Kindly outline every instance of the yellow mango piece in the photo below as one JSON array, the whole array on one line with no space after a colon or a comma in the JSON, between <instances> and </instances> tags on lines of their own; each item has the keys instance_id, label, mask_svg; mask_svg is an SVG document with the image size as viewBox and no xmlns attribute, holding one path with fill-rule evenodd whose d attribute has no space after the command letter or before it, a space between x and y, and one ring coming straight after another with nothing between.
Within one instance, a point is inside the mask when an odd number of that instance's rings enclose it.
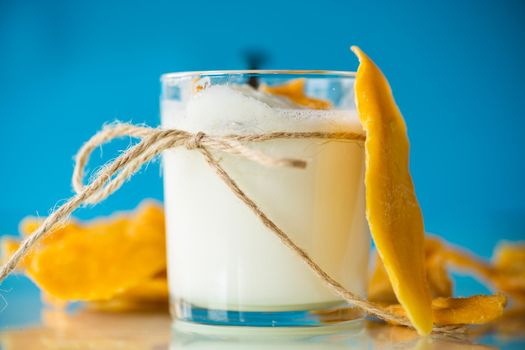
<instances>
[{"instance_id":1,"label":"yellow mango piece","mask_svg":"<svg viewBox=\"0 0 525 350\"><path fill-rule=\"evenodd\" d=\"M523 331L525 328L525 309L522 305L517 307L512 307L509 309L504 310L502 317L495 322L490 323L484 327L475 328L475 335L496 334L501 339L516 339L523 338Z\"/></svg>"},{"instance_id":2,"label":"yellow mango piece","mask_svg":"<svg viewBox=\"0 0 525 350\"><path fill-rule=\"evenodd\" d=\"M431 296L425 276L424 228L422 215L409 171L409 145L404 120L394 100L389 84L380 70L366 54L355 46L351 48L360 60L355 85L356 101L358 116L366 133L365 151L366 155L366 171L365 176L367 217L372 236L397 298L406 311L407 315L419 334L429 334L432 329L432 319Z\"/></svg>"},{"instance_id":3,"label":"yellow mango piece","mask_svg":"<svg viewBox=\"0 0 525 350\"><path fill-rule=\"evenodd\" d=\"M13 254L14 254L19 247L21 242L18 238L12 237L7 236L0 239L0 257L1 257L0 261L3 263L7 262L7 259ZM32 232L38 228L43 221L43 219L39 218L28 217L28 218L23 219L20 225L20 230L24 238L25 237L29 236ZM23 269L27 264L31 258L33 252L39 248L35 247L29 254L24 257L22 262L18 265L18 269ZM41 242L49 241L49 237L45 237Z\"/></svg>"},{"instance_id":4,"label":"yellow mango piece","mask_svg":"<svg viewBox=\"0 0 525 350\"><path fill-rule=\"evenodd\" d=\"M490 322L500 317L503 313L506 302L506 298L501 295L478 295L465 298L437 298L432 301L433 317L433 321L439 325L481 324ZM388 310L398 315L403 316L406 314L403 308L399 304L388 306Z\"/></svg>"},{"instance_id":5,"label":"yellow mango piece","mask_svg":"<svg viewBox=\"0 0 525 350\"><path fill-rule=\"evenodd\" d=\"M447 269L447 262L442 253L444 245L440 240L434 237L428 236L425 239L425 268L427 280L433 298L440 297L448 297L452 296L452 280ZM384 304L394 304L398 303L397 299L392 287L382 261L377 254L374 269L369 280L368 289L368 300Z\"/></svg>"},{"instance_id":6,"label":"yellow mango piece","mask_svg":"<svg viewBox=\"0 0 525 350\"><path fill-rule=\"evenodd\" d=\"M457 269L468 272L476 276L482 281L489 285L494 289L504 293L510 296L516 301L520 303L525 303L525 249L523 244L507 243L500 243L495 250L493 255L492 264L482 260L463 250L457 247L447 246L444 250L443 254L448 264Z\"/></svg>"},{"instance_id":7,"label":"yellow mango piece","mask_svg":"<svg viewBox=\"0 0 525 350\"><path fill-rule=\"evenodd\" d=\"M367 294L370 301L387 305L394 304L398 302L395 294L393 290L388 276L380 257L376 254L374 269L369 279L368 286L368 290Z\"/></svg>"},{"instance_id":8,"label":"yellow mango piece","mask_svg":"<svg viewBox=\"0 0 525 350\"><path fill-rule=\"evenodd\" d=\"M489 279L496 288L507 293L520 303L525 303L525 243L521 242L502 242L497 245L493 253L492 262L493 269L492 274Z\"/></svg>"},{"instance_id":9,"label":"yellow mango piece","mask_svg":"<svg viewBox=\"0 0 525 350\"><path fill-rule=\"evenodd\" d=\"M55 233L59 239L48 236L30 255L30 262L25 266L26 272L44 292L55 298L67 300L107 300L148 280L166 269L164 218L162 206L152 203L147 203L140 206L135 214L128 216L124 215L83 224L73 222L62 226ZM23 230L35 229L36 224L30 220L21 226Z\"/></svg>"},{"instance_id":10,"label":"yellow mango piece","mask_svg":"<svg viewBox=\"0 0 525 350\"><path fill-rule=\"evenodd\" d=\"M146 301L149 302L167 302L169 297L168 290L168 285L166 276L158 278L153 278L124 291L124 292L114 297L123 300L142 302Z\"/></svg>"},{"instance_id":11,"label":"yellow mango piece","mask_svg":"<svg viewBox=\"0 0 525 350\"><path fill-rule=\"evenodd\" d=\"M71 230L75 230L80 228L78 223L72 220L66 223L68 224L59 225L54 229L52 234L46 235L40 242L41 245L45 245L47 243L56 241L60 240L66 231ZM19 230L21 234L25 237L30 235L39 228L44 219L39 217L25 217L21 222L19 226ZM63 230L66 226L67 230Z\"/></svg>"},{"instance_id":12,"label":"yellow mango piece","mask_svg":"<svg viewBox=\"0 0 525 350\"><path fill-rule=\"evenodd\" d=\"M167 306L169 299L167 277L164 272L164 275L154 277L142 282L135 286L127 289L107 300L86 301L88 308L95 309L102 311L124 311L142 309L148 309L154 306ZM41 298L45 305L53 306L54 309L63 309L68 305L68 301L57 298L42 291Z\"/></svg>"},{"instance_id":13,"label":"yellow mango piece","mask_svg":"<svg viewBox=\"0 0 525 350\"><path fill-rule=\"evenodd\" d=\"M427 279L431 293L433 297L448 297L452 296L452 281L446 267L446 261L442 257L438 256L434 256L426 261L426 271Z\"/></svg>"},{"instance_id":14,"label":"yellow mango piece","mask_svg":"<svg viewBox=\"0 0 525 350\"><path fill-rule=\"evenodd\" d=\"M12 237L2 237L0 241L0 258L1 256L0 263L5 264L10 256L15 253L18 248L20 244L20 242L16 239ZM26 262L27 262L29 257L25 257L22 262L18 267L18 269L22 268Z\"/></svg>"},{"instance_id":15,"label":"yellow mango piece","mask_svg":"<svg viewBox=\"0 0 525 350\"><path fill-rule=\"evenodd\" d=\"M443 254L448 263L455 267L460 269L469 271L474 272L483 278L489 280L491 279L494 272L491 265L475 257L469 253L465 251L449 246L444 250Z\"/></svg>"},{"instance_id":16,"label":"yellow mango piece","mask_svg":"<svg viewBox=\"0 0 525 350\"><path fill-rule=\"evenodd\" d=\"M38 229L41 224L44 220L44 218L32 217L26 217L20 222L19 226L19 230L25 238L31 234ZM48 235L43 239L47 239L55 235ZM67 224L72 224L72 222L71 222Z\"/></svg>"},{"instance_id":17,"label":"yellow mango piece","mask_svg":"<svg viewBox=\"0 0 525 350\"><path fill-rule=\"evenodd\" d=\"M425 239L425 269L430 290L433 298L440 297L451 297L453 284L449 273L447 269L447 262L442 253L443 249L443 245L440 240L434 237L427 236Z\"/></svg>"},{"instance_id":18,"label":"yellow mango piece","mask_svg":"<svg viewBox=\"0 0 525 350\"><path fill-rule=\"evenodd\" d=\"M147 280L134 287L130 288L108 300L98 301L91 301L87 303L87 307L98 311L113 312L120 312L157 309L166 309L168 306L169 296L167 279L165 275Z\"/></svg>"},{"instance_id":19,"label":"yellow mango piece","mask_svg":"<svg viewBox=\"0 0 525 350\"><path fill-rule=\"evenodd\" d=\"M525 272L525 243L521 242L512 243L510 242L502 242L497 245L494 252L492 259L493 264L497 269L516 272L519 273Z\"/></svg>"},{"instance_id":20,"label":"yellow mango piece","mask_svg":"<svg viewBox=\"0 0 525 350\"><path fill-rule=\"evenodd\" d=\"M331 103L328 101L311 97L306 96L304 91L305 89L305 79L303 78L289 80L286 84L274 86L262 85L260 86L260 90L264 92L279 96L285 97L289 99L299 105L302 106L313 109L328 109L331 107Z\"/></svg>"}]
</instances>

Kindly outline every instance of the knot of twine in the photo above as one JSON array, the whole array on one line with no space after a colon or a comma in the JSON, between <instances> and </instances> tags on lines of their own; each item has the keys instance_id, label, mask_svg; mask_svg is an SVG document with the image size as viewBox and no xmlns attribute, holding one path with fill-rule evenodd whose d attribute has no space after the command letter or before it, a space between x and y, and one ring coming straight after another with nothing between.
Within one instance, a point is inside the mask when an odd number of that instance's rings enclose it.
<instances>
[{"instance_id":1,"label":"knot of twine","mask_svg":"<svg viewBox=\"0 0 525 350\"><path fill-rule=\"evenodd\" d=\"M196 149L201 147L201 141L204 137L206 135L202 132L198 132L187 140L185 143L185 147L189 150L191 150Z\"/></svg>"},{"instance_id":2,"label":"knot of twine","mask_svg":"<svg viewBox=\"0 0 525 350\"><path fill-rule=\"evenodd\" d=\"M282 166L302 169L306 167L306 161L298 159L277 158L247 147L244 143L283 139L325 139L363 142L365 138L364 134L348 132L276 132L259 134L214 136L199 132L194 134L182 130L153 128L122 123L115 123L106 126L87 141L76 154L72 182L76 194L52 212L32 234L24 239L17 250L0 269L0 283L11 273L36 243L68 218L73 211L80 207L101 202L117 190L144 165L166 150L178 147L184 147L189 150L196 150L202 154L209 165L240 200L245 203L267 228L279 238L282 243L290 249L336 294L356 307L385 321L412 327L411 322L405 317L394 314L383 307L367 300L348 290L327 273L275 223L262 211L254 201L245 194L220 164L211 151L222 152L258 163L265 166ZM94 149L117 138L127 136L141 140L115 159L105 164L88 184L84 184L84 170ZM455 331L455 327L436 327L433 331L444 332Z\"/></svg>"}]
</instances>

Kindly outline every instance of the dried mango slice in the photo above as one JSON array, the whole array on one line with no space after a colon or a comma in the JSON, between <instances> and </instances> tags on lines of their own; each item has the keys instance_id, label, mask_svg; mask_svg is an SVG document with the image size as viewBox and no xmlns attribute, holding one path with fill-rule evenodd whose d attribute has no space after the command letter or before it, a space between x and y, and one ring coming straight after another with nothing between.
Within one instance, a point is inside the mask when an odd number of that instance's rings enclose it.
<instances>
[{"instance_id":1,"label":"dried mango slice","mask_svg":"<svg viewBox=\"0 0 525 350\"><path fill-rule=\"evenodd\" d=\"M126 300L140 302L146 301L151 302L166 302L168 299L168 285L166 277L160 278L154 278L146 281L136 286L126 290L122 293L114 297L122 300Z\"/></svg>"},{"instance_id":2,"label":"dried mango slice","mask_svg":"<svg viewBox=\"0 0 525 350\"><path fill-rule=\"evenodd\" d=\"M488 334L490 333L495 334L501 339L518 338L523 338L523 331L525 328L525 309L522 305L518 307L513 307L504 311L502 317L495 322L493 322L482 327L478 327L472 330L471 334L478 336Z\"/></svg>"},{"instance_id":3,"label":"dried mango slice","mask_svg":"<svg viewBox=\"0 0 525 350\"><path fill-rule=\"evenodd\" d=\"M145 281L166 269L164 217L162 207L154 203L145 203L131 216L121 215L114 218L99 220L86 224L70 223L63 226L53 236L60 238L47 237L30 255L30 262L25 266L27 274L48 294L56 298L68 300L106 300ZM34 221L29 220L22 225L22 229L26 234L37 225Z\"/></svg>"},{"instance_id":4,"label":"dried mango slice","mask_svg":"<svg viewBox=\"0 0 525 350\"><path fill-rule=\"evenodd\" d=\"M474 272L486 279L490 279L493 274L493 268L487 263L473 256L469 253L465 251L449 246L443 252L444 257L448 262L450 264L460 269L469 270Z\"/></svg>"},{"instance_id":5,"label":"dried mango slice","mask_svg":"<svg viewBox=\"0 0 525 350\"><path fill-rule=\"evenodd\" d=\"M427 236L425 239L425 268L427 281L433 298L440 297L448 297L452 296L452 280L447 269L447 262L442 253L443 247L443 243L435 237ZM398 302L383 264L378 255L376 255L375 267L369 280L368 291L368 297L370 301L378 302L384 304L394 304Z\"/></svg>"},{"instance_id":6,"label":"dried mango slice","mask_svg":"<svg viewBox=\"0 0 525 350\"><path fill-rule=\"evenodd\" d=\"M68 230L75 230L80 228L78 223L72 220L65 225L59 226L55 229L52 234L46 236L40 241L40 245L44 245L48 243L60 240L63 236ZM30 235L37 229L38 229L44 220L44 218L38 217L25 217L21 222L19 226L19 230L21 234L25 237ZM67 231L62 229L67 225Z\"/></svg>"},{"instance_id":7,"label":"dried mango slice","mask_svg":"<svg viewBox=\"0 0 525 350\"><path fill-rule=\"evenodd\" d=\"M525 272L525 243L521 242L517 243L501 242L496 247L493 254L492 260L493 264L497 269L521 273Z\"/></svg>"},{"instance_id":8,"label":"dried mango slice","mask_svg":"<svg viewBox=\"0 0 525 350\"><path fill-rule=\"evenodd\" d=\"M449 274L447 270L446 262L441 255L435 255L427 259L425 264L426 270L427 280L433 297L448 297L452 296L452 281Z\"/></svg>"},{"instance_id":9,"label":"dried mango slice","mask_svg":"<svg viewBox=\"0 0 525 350\"><path fill-rule=\"evenodd\" d=\"M493 255L492 264L484 261L457 247L447 246L442 253L448 264L457 269L469 272L475 275L481 280L493 288L510 296L516 301L520 303L525 303L525 249L523 244L500 243L495 250Z\"/></svg>"},{"instance_id":10,"label":"dried mango slice","mask_svg":"<svg viewBox=\"0 0 525 350\"><path fill-rule=\"evenodd\" d=\"M148 309L152 307L167 306L169 299L168 284L166 274L162 276L157 276L147 280L118 294L107 300L96 300L87 302L88 308L104 311L122 311L142 309ZM53 306L54 309L63 309L68 305L68 301L57 298L43 291L41 297L44 304Z\"/></svg>"},{"instance_id":11,"label":"dried mango slice","mask_svg":"<svg viewBox=\"0 0 525 350\"><path fill-rule=\"evenodd\" d=\"M2 237L1 241L0 242L1 243L0 248L0 258L1 256L0 262L3 264L7 261L8 257L15 253L18 248L20 244L20 242L16 239L12 237ZM18 268L23 268L23 267L26 263L28 261L29 257L25 257L22 262L23 263L19 264Z\"/></svg>"},{"instance_id":12,"label":"dried mango slice","mask_svg":"<svg viewBox=\"0 0 525 350\"><path fill-rule=\"evenodd\" d=\"M168 285L166 276L161 276L147 280L134 287L130 288L108 300L100 301L92 301L88 302L87 307L98 311L113 312L118 312L134 310L166 309L169 301Z\"/></svg>"},{"instance_id":13,"label":"dried mango slice","mask_svg":"<svg viewBox=\"0 0 525 350\"><path fill-rule=\"evenodd\" d=\"M380 257L376 254L375 262L375 266L373 271L370 277L368 285L368 290L367 294L370 301L384 304L388 305L392 304L396 304L398 302L395 294L393 290L388 276Z\"/></svg>"},{"instance_id":14,"label":"dried mango slice","mask_svg":"<svg viewBox=\"0 0 525 350\"><path fill-rule=\"evenodd\" d=\"M465 298L437 298L432 301L433 319L436 324L443 325L474 324L482 324L490 322L500 317L503 313L506 302L506 298L501 295L478 295ZM406 315L404 310L399 304L388 306L388 310L398 315Z\"/></svg>"},{"instance_id":15,"label":"dried mango slice","mask_svg":"<svg viewBox=\"0 0 525 350\"><path fill-rule=\"evenodd\" d=\"M404 120L394 100L389 84L378 67L355 45L352 49L359 59L360 63L355 84L356 103L359 118L366 133L365 151L366 155L366 172L365 176L367 217L373 238L398 300L407 312L407 316L420 334L429 334L432 329L432 319L431 296L425 276L424 228L422 215L409 171L409 145Z\"/></svg>"},{"instance_id":16,"label":"dried mango slice","mask_svg":"<svg viewBox=\"0 0 525 350\"><path fill-rule=\"evenodd\" d=\"M431 293L434 298L439 297L452 297L452 289L453 285L452 280L447 269L447 262L442 253L444 246L442 242L435 237L429 236L425 236L425 255L426 259L425 264L427 279Z\"/></svg>"},{"instance_id":17,"label":"dried mango slice","mask_svg":"<svg viewBox=\"0 0 525 350\"><path fill-rule=\"evenodd\" d=\"M487 278L496 288L506 293L519 303L525 303L525 243L521 242L516 242L512 243L508 242L501 242L495 248L492 259L492 275Z\"/></svg>"},{"instance_id":18,"label":"dried mango slice","mask_svg":"<svg viewBox=\"0 0 525 350\"><path fill-rule=\"evenodd\" d=\"M313 109L328 109L331 107L331 103L328 101L311 97L306 96L304 91L305 89L305 78L300 78L291 80L285 84L281 85L273 86L264 85L264 84L260 86L261 91L275 95L282 96L287 98L299 105L302 106Z\"/></svg>"}]
</instances>

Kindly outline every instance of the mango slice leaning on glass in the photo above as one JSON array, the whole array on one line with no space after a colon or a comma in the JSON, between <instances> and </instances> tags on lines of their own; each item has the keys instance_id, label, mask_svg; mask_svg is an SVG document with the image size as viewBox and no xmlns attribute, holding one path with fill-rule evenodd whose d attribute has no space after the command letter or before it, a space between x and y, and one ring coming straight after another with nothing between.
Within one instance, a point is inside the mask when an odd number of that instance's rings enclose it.
<instances>
[{"instance_id":1,"label":"mango slice leaning on glass","mask_svg":"<svg viewBox=\"0 0 525 350\"><path fill-rule=\"evenodd\" d=\"M71 221L43 240L24 261L22 266L26 274L45 292L55 299L92 301L107 300L141 285L166 269L164 216L162 207L152 202L143 203L132 215L121 214L110 218L97 220L84 224ZM40 219L25 219L20 226L24 235L30 234L40 223ZM15 247L13 241L9 240L4 245L4 249L12 252Z\"/></svg>"},{"instance_id":2,"label":"mango slice leaning on glass","mask_svg":"<svg viewBox=\"0 0 525 350\"><path fill-rule=\"evenodd\" d=\"M430 236L426 236L425 241L425 267L427 280L433 298L442 297L451 297L453 284L447 268L447 262L442 253L443 249L443 243L435 237ZM375 265L370 277L368 288L368 300L386 305L395 304L398 302L381 259L376 254Z\"/></svg>"},{"instance_id":3,"label":"mango slice leaning on glass","mask_svg":"<svg viewBox=\"0 0 525 350\"><path fill-rule=\"evenodd\" d=\"M398 301L404 308L408 317L420 335L429 334L432 329L431 295L425 275L424 228L422 214L416 196L409 169L409 143L404 120L395 102L388 82L380 70L364 52L355 46L351 48L360 60L355 85L356 101L358 116L366 133L365 149L366 157L365 185L366 191L366 207L367 217L372 236Z\"/></svg>"},{"instance_id":4,"label":"mango slice leaning on glass","mask_svg":"<svg viewBox=\"0 0 525 350\"><path fill-rule=\"evenodd\" d=\"M374 241L381 246L383 261L378 257L375 269L369 282L369 299L390 307L395 313L407 315L402 306L398 305L398 298L395 294L407 294L412 286L417 295L418 284L422 288L419 298L424 301L419 306L407 296L407 301L426 325L426 331L429 331L429 323L433 320L439 324L473 324L489 322L502 314L506 299L502 295L488 296L475 296L468 298L452 298L452 280L446 267L450 261L444 253L446 244L433 237L424 238L422 215L419 208L408 169L408 141L403 119L394 101L388 83L380 71L370 59L357 48L353 48L361 62L356 83L356 96L359 115L367 133L367 152L367 199L369 224L380 230L372 230ZM307 106L303 101L313 99L305 95L304 81L293 80L285 84L271 87L261 86L262 91L290 98L294 102ZM425 290L427 282L431 296L435 298L429 306L430 298ZM403 219L397 221L395 216L387 217L386 213L396 213L397 209L397 215ZM399 283L397 292L392 286L392 281ZM411 283L400 284L400 276ZM392 271L388 274L384 264L390 265ZM424 254L416 253L424 248ZM416 280L411 272L415 272ZM388 227L380 227L384 224Z\"/></svg>"},{"instance_id":5,"label":"mango slice leaning on glass","mask_svg":"<svg viewBox=\"0 0 525 350\"><path fill-rule=\"evenodd\" d=\"M501 316L506 302L505 294L510 297L511 305L505 314L524 314L525 278L525 247L524 243L510 242L499 243L494 250L492 262L486 262L461 249L451 245L437 237L427 236L426 241L427 252L425 265L431 290L434 297L441 296L433 301L434 321L439 324L472 324L487 323ZM451 298L451 285L450 268L466 272L475 277L499 294L490 296L474 296L466 298ZM390 305L389 309L399 314L403 314L396 299L381 261L378 258L369 283L369 299L385 305ZM439 261L439 272L433 264L432 260ZM447 292L440 295L443 291Z\"/></svg>"}]
</instances>

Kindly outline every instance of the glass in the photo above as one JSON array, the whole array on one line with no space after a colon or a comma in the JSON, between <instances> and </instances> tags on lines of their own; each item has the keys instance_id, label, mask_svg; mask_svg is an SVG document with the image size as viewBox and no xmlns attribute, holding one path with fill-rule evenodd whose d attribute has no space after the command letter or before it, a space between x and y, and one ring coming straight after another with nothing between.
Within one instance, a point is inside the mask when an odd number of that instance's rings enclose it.
<instances>
[{"instance_id":1,"label":"glass","mask_svg":"<svg viewBox=\"0 0 525 350\"><path fill-rule=\"evenodd\" d=\"M240 201L209 166L200 152L179 147L164 153L163 160L170 302L173 317L181 321L226 326L314 327L329 324L340 324L360 319L363 315L335 294ZM366 292L370 237L365 215L364 168L364 148L362 142L346 140L296 139L280 139L246 144L271 156L304 159L309 163L306 169L264 166L252 161L214 151L221 164L247 195L330 275L352 292L364 297ZM165 74L162 78L161 115L163 128L174 128L217 135L234 134L256 134L277 131L297 132L316 131L330 132L343 131L362 132L355 109L354 96L355 73L349 72L308 71L228 71L224 72L197 72ZM294 101L263 91L264 87L283 85L294 81L298 84L304 83L305 96L329 102L328 109L312 109L304 107L304 99Z\"/></svg>"}]
</instances>

